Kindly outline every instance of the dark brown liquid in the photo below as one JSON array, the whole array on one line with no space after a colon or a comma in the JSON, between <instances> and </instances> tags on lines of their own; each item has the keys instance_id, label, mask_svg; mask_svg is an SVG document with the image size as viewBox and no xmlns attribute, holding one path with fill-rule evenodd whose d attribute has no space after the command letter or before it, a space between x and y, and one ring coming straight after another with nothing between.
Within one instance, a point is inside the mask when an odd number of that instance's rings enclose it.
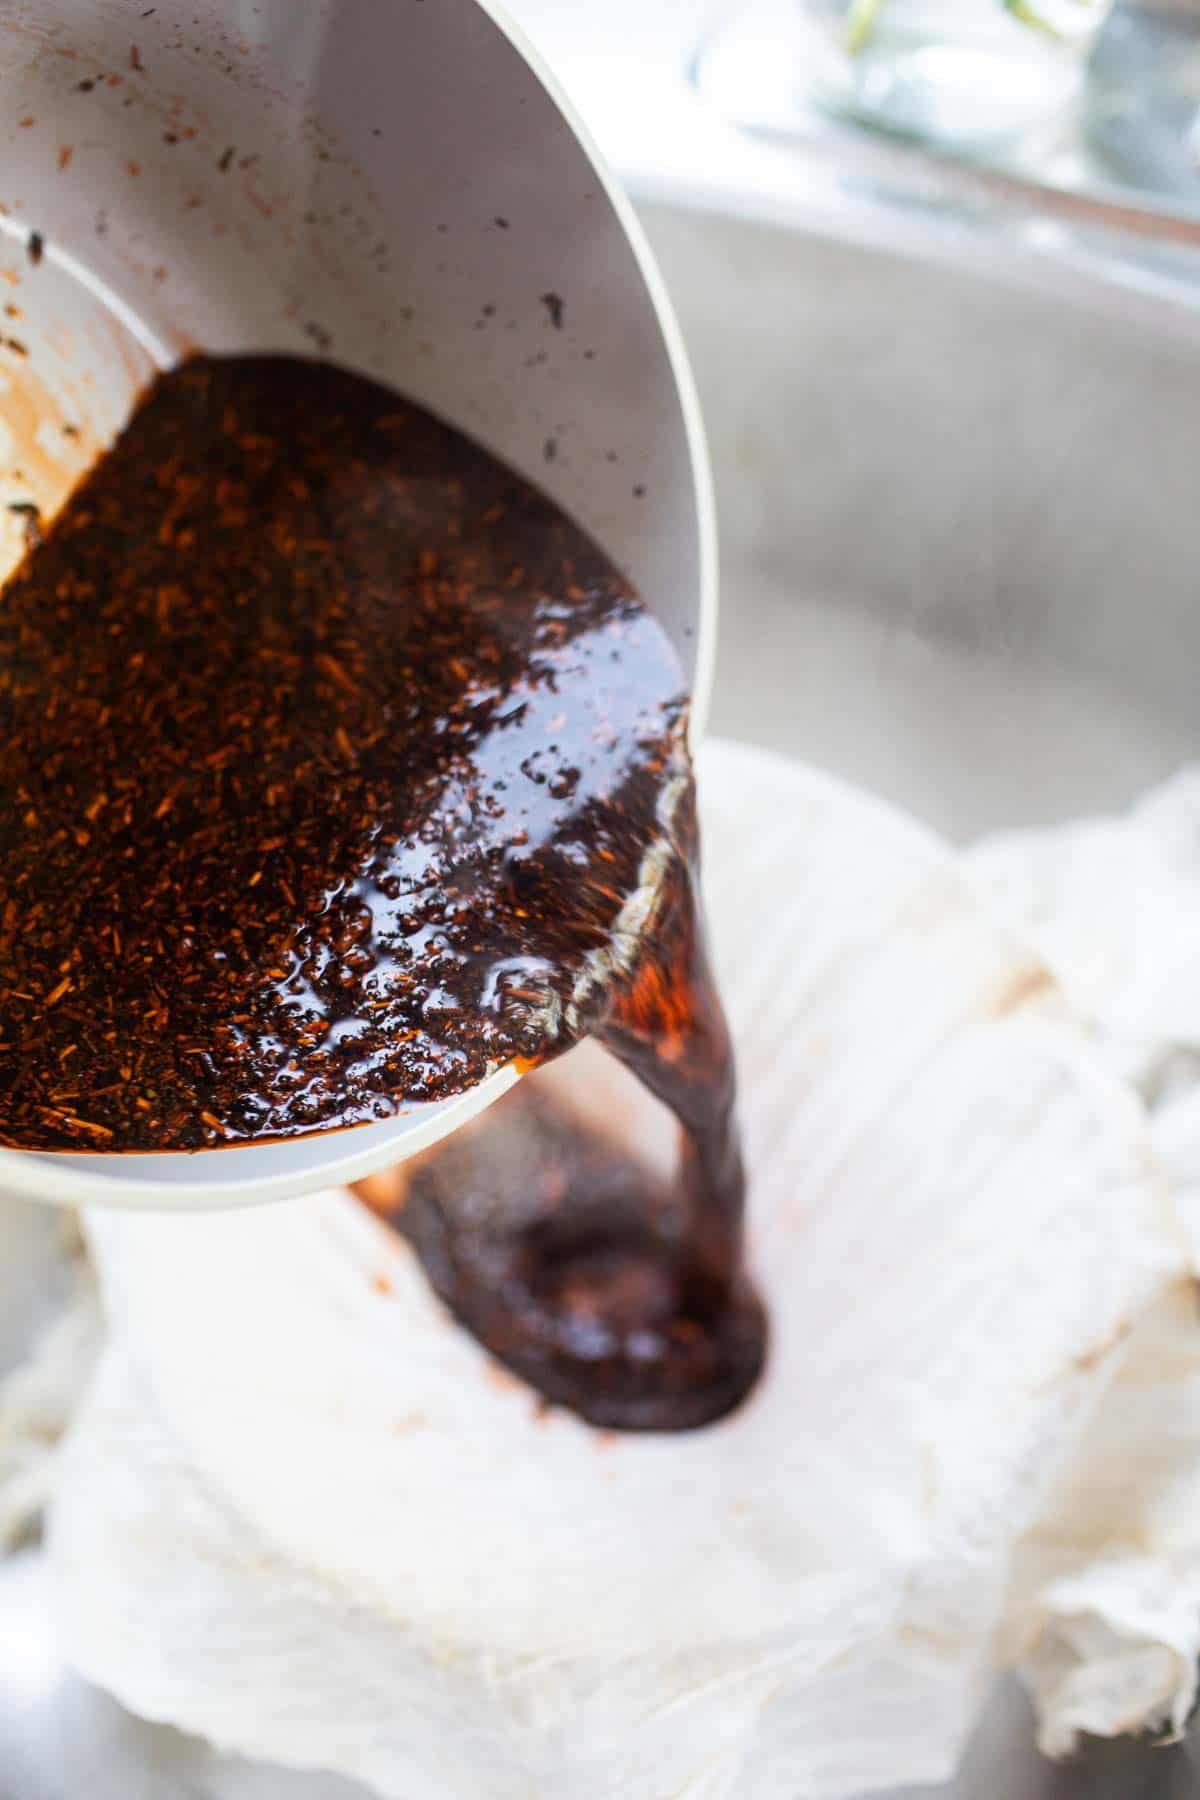
<instances>
[{"instance_id":1,"label":"dark brown liquid","mask_svg":"<svg viewBox=\"0 0 1200 1800\"><path fill-rule=\"evenodd\" d=\"M161 378L0 597L0 1143L34 1150L166 1150L286 1137L388 1117L401 1105L456 1095L508 1061L540 1062L594 1031L678 1114L686 1141L684 1191L669 1229L634 1186L625 1210L566 1205L537 1240L508 1234L505 1277L464 1215L446 1202L417 1241L439 1291L479 1336L548 1394L608 1423L695 1424L736 1402L762 1361L762 1318L740 1283L741 1176L734 1125L732 1055L704 956L695 891L696 846L682 674L661 629L599 550L534 488L416 407L334 367L284 358L196 359ZM580 1337L583 1314L608 1323Z\"/></svg>"},{"instance_id":2,"label":"dark brown liquid","mask_svg":"<svg viewBox=\"0 0 1200 1800\"><path fill-rule=\"evenodd\" d=\"M481 1342L550 1400L572 1407L593 1423L623 1429L682 1430L711 1422L738 1405L762 1369L766 1331L761 1307L742 1270L743 1174L736 1120L733 1050L707 959L696 878L698 848L690 780L675 813L675 844L647 930L594 1020L593 1032L672 1112L680 1123L682 1167L675 1184L656 1180L615 1141L582 1132L567 1110L528 1083L505 1096L478 1122L386 1176L362 1184L362 1196L412 1241L436 1290Z\"/></svg>"}]
</instances>

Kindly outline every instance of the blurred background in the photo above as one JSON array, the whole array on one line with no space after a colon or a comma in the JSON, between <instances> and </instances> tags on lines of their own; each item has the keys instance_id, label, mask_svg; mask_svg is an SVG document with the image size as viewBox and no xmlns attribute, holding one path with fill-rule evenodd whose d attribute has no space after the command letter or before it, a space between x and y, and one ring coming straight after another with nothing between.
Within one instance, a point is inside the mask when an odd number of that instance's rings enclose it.
<instances>
[{"instance_id":1,"label":"blurred background","mask_svg":"<svg viewBox=\"0 0 1200 1800\"><path fill-rule=\"evenodd\" d=\"M774 0L604 0L517 0L517 17L547 56L630 189L662 262L695 364L715 462L723 548L722 649L714 728L796 749L877 788L962 840L980 830L1123 805L1194 751L1193 665L1200 637L1193 597L1198 526L1193 494L1200 442L1200 148L1200 5L1182 0L1152 9L1106 0Z\"/></svg>"}]
</instances>

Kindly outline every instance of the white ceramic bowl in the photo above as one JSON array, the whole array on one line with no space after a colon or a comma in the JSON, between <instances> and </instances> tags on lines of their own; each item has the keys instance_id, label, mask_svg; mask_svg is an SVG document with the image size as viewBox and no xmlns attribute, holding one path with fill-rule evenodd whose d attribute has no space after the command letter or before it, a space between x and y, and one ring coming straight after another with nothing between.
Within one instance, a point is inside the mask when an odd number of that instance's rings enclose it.
<instances>
[{"instance_id":1,"label":"white ceramic bowl","mask_svg":"<svg viewBox=\"0 0 1200 1800\"><path fill-rule=\"evenodd\" d=\"M537 482L579 519L638 585L675 640L702 716L707 696L715 623L714 526L707 465L695 395L674 320L639 227L553 80L491 0L163 0L145 6L101 0L8 0L0 27L0 339L0 410L0 574L21 554L19 500L54 511L78 473L125 419L141 383L187 349L318 352L388 382L465 430ZM506 1070L453 1102L413 1108L388 1122L288 1143L173 1155L49 1156L0 1151L0 1189L54 1202L203 1207L254 1202L356 1177L435 1141L513 1083Z\"/></svg>"}]
</instances>

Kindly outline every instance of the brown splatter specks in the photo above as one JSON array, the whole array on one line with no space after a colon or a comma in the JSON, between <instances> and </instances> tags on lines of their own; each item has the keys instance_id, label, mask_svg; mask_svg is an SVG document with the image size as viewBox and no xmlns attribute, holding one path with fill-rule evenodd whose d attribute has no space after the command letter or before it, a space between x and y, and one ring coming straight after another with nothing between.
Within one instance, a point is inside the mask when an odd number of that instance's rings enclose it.
<instances>
[{"instance_id":1,"label":"brown splatter specks","mask_svg":"<svg viewBox=\"0 0 1200 1800\"><path fill-rule=\"evenodd\" d=\"M552 325L555 330L561 330L563 326L565 304L561 295L554 291L548 291L541 296L541 300L547 311Z\"/></svg>"},{"instance_id":2,"label":"brown splatter specks","mask_svg":"<svg viewBox=\"0 0 1200 1800\"><path fill-rule=\"evenodd\" d=\"M30 129L36 125L36 117L33 115L26 115L18 121L20 129Z\"/></svg>"},{"instance_id":3,"label":"brown splatter specks","mask_svg":"<svg viewBox=\"0 0 1200 1800\"><path fill-rule=\"evenodd\" d=\"M129 61L129 65L131 70L136 73L144 73L145 71L138 46L134 44L130 46Z\"/></svg>"},{"instance_id":4,"label":"brown splatter specks","mask_svg":"<svg viewBox=\"0 0 1200 1800\"><path fill-rule=\"evenodd\" d=\"M405 1165L396 1165L363 1178L353 1184L353 1192L369 1209L383 1215L389 1215L403 1210L407 1196L409 1172Z\"/></svg>"},{"instance_id":5,"label":"brown splatter specks","mask_svg":"<svg viewBox=\"0 0 1200 1800\"><path fill-rule=\"evenodd\" d=\"M57 166L60 171L65 171L70 165L73 155L73 146L69 144L64 144L59 147L57 158Z\"/></svg>"},{"instance_id":6,"label":"brown splatter specks","mask_svg":"<svg viewBox=\"0 0 1200 1800\"><path fill-rule=\"evenodd\" d=\"M1072 1359L1070 1366L1072 1370L1085 1375L1093 1373L1101 1367L1104 1362L1130 1335L1134 1329L1133 1320L1125 1319L1100 1343L1088 1351Z\"/></svg>"},{"instance_id":7,"label":"brown splatter specks","mask_svg":"<svg viewBox=\"0 0 1200 1800\"><path fill-rule=\"evenodd\" d=\"M229 146L223 152L217 163L218 172L225 173L232 167L236 153L234 146Z\"/></svg>"},{"instance_id":8,"label":"brown splatter specks","mask_svg":"<svg viewBox=\"0 0 1200 1800\"><path fill-rule=\"evenodd\" d=\"M500 1364L490 1361L485 1366L483 1372L488 1385L500 1392L523 1391L525 1384Z\"/></svg>"},{"instance_id":9,"label":"brown splatter specks","mask_svg":"<svg viewBox=\"0 0 1200 1800\"><path fill-rule=\"evenodd\" d=\"M126 164L127 173L134 178L139 177L141 172L141 166L138 161L131 159Z\"/></svg>"},{"instance_id":10,"label":"brown splatter specks","mask_svg":"<svg viewBox=\"0 0 1200 1800\"><path fill-rule=\"evenodd\" d=\"M1057 991L1054 977L1043 964L1029 964L1007 977L986 1001L982 1010L986 1018L1002 1018L1027 1006L1048 1000Z\"/></svg>"},{"instance_id":11,"label":"brown splatter specks","mask_svg":"<svg viewBox=\"0 0 1200 1800\"><path fill-rule=\"evenodd\" d=\"M34 549L42 542L41 509L34 501L18 501L8 503L8 511L23 520L25 541L27 549Z\"/></svg>"}]
</instances>

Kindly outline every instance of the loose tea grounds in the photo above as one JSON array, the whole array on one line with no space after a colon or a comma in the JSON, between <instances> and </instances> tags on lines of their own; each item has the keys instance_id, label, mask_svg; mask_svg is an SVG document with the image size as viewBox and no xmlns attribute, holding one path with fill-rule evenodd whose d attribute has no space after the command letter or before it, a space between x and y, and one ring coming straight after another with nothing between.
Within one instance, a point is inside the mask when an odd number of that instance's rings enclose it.
<instances>
[{"instance_id":1,"label":"loose tea grounds","mask_svg":"<svg viewBox=\"0 0 1200 1800\"><path fill-rule=\"evenodd\" d=\"M694 827L682 675L664 634L608 560L542 495L468 441L389 392L329 365L282 357L195 358L162 377L4 589L0 609L0 945L0 1142L30 1150L191 1150L362 1123L461 1092L507 1061L537 1062L595 1031L676 1109L684 1129L688 1228L670 1240L645 1216L634 1239L588 1225L590 1267L649 1268L662 1351L630 1358L628 1330L599 1357L569 1335L547 1360L527 1255L499 1300L468 1252L469 1229L443 1208L442 1240L464 1251L438 1264L428 1231L422 1253L448 1303L508 1360L579 1410L615 1423L681 1423L679 1393L697 1387L707 1417L739 1398L762 1360L762 1320L739 1279L741 1182L732 1112L732 1058L705 964L694 892ZM555 1256L573 1262L571 1208L564 1206ZM508 1342L496 1343L495 1305L507 1310ZM697 1343L713 1363L698 1384ZM590 1409L579 1385L605 1391Z\"/></svg>"},{"instance_id":2,"label":"loose tea grounds","mask_svg":"<svg viewBox=\"0 0 1200 1800\"><path fill-rule=\"evenodd\" d=\"M0 910L5 968L0 1139L35 1149L181 1150L384 1118L400 1103L456 1094L514 1056L537 1058L563 1032L572 992L637 884L669 769L682 767L683 680L664 636L608 563L545 499L461 438L383 390L331 367L280 359L196 360L163 377L8 585L0 609L0 776L6 798L0 843Z\"/></svg>"}]
</instances>

